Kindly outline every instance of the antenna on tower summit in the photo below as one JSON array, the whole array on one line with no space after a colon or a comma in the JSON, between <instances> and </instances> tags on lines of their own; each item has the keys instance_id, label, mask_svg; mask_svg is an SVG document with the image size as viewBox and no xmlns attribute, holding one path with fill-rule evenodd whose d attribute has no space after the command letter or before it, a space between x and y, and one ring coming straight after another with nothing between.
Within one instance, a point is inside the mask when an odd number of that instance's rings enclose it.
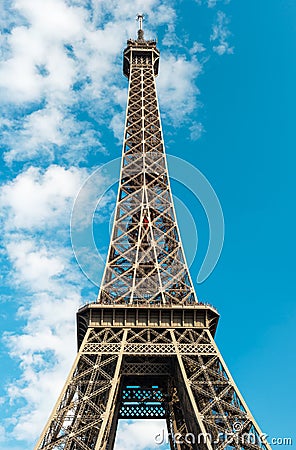
<instances>
[{"instance_id":1,"label":"antenna on tower summit","mask_svg":"<svg viewBox=\"0 0 296 450\"><path fill-rule=\"evenodd\" d=\"M139 22L138 39L139 41L143 41L144 39L144 34L143 27L142 29L143 23L144 15L140 13L138 13L137 16L138 24Z\"/></svg>"},{"instance_id":2,"label":"antenna on tower summit","mask_svg":"<svg viewBox=\"0 0 296 450\"><path fill-rule=\"evenodd\" d=\"M144 17L143 14L139 13L137 15L137 19L139 23L139 29L142 30L143 21Z\"/></svg>"}]
</instances>

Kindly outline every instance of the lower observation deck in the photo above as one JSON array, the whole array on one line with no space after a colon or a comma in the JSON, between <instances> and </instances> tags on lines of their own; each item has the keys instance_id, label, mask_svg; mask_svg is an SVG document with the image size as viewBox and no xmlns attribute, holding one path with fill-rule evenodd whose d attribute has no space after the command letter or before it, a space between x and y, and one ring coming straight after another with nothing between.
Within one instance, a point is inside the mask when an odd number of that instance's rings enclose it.
<instances>
[{"instance_id":1,"label":"lower observation deck","mask_svg":"<svg viewBox=\"0 0 296 450\"><path fill-rule=\"evenodd\" d=\"M105 305L98 303L90 303L80 308L77 313L77 327L78 347L80 347L85 334L88 328L106 328L110 327L123 328L188 328L199 328L201 329L208 328L214 338L219 318L219 314L213 306L207 304L199 303L195 305L149 305Z\"/></svg>"}]
</instances>

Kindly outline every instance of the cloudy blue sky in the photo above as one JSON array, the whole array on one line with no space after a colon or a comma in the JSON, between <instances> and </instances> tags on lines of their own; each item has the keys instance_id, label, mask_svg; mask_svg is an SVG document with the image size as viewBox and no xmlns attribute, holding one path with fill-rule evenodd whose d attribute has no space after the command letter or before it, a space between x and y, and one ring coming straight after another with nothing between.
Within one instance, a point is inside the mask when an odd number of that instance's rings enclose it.
<instances>
[{"instance_id":1,"label":"cloudy blue sky","mask_svg":"<svg viewBox=\"0 0 296 450\"><path fill-rule=\"evenodd\" d=\"M73 256L70 237L70 216L74 200L82 184L95 169L120 155L128 81L121 75L122 53L127 38L135 36L137 27L135 16L140 10L146 14L145 31L148 38L157 37L161 56L158 90L167 152L191 163L206 176L220 199L225 219L225 240L222 255L214 272L201 284L195 282L197 295L217 307L221 315L217 336L218 345L244 397L263 431L272 437L295 437L294 403L295 361L295 212L295 155L296 3L291 0L266 2L255 0L144 0L2 0L0 22L1 180L1 255L2 259L0 383L0 450L30 450L40 432L64 382L76 352L75 313L80 304L95 300L98 288L84 276ZM209 233L204 210L183 184L173 181L172 189L192 213L198 235L198 251L191 267L192 278L196 279L207 249ZM108 228L114 204L114 190L109 190L95 215L95 237L100 252L104 257L109 243ZM132 426L120 435L116 450L153 448L145 436L151 435L154 424L150 423L148 433L138 432L148 425ZM186 253L190 254L193 239L179 209L180 226ZM107 173L97 180L95 192L98 196L111 184ZM95 261L99 278L103 266L102 261Z\"/></svg>"}]
</instances>

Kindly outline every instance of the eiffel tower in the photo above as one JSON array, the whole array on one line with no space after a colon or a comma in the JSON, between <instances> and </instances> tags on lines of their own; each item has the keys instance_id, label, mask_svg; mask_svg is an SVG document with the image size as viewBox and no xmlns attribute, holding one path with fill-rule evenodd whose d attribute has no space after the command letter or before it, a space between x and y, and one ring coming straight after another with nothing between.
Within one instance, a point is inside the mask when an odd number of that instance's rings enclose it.
<instances>
[{"instance_id":1,"label":"eiffel tower","mask_svg":"<svg viewBox=\"0 0 296 450\"><path fill-rule=\"evenodd\" d=\"M40 450L113 450L118 419L166 419L170 448L176 450L186 449L215 450L229 449L266 450L270 448L238 389L214 341L219 315L215 308L198 301L189 273L179 235L169 182L155 82L159 67L159 53L154 40L145 40L142 25L140 14L137 40L128 40L123 56L123 72L129 81L128 99L119 190L110 246L100 291L96 302L84 306L77 312L78 353L68 378L35 449Z\"/></svg>"}]
</instances>

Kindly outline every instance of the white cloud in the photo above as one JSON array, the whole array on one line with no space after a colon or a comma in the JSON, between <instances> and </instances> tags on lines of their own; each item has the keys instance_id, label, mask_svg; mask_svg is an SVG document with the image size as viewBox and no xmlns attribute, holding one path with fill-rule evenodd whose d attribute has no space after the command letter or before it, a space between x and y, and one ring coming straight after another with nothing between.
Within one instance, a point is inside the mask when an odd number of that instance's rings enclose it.
<instances>
[{"instance_id":1,"label":"white cloud","mask_svg":"<svg viewBox=\"0 0 296 450\"><path fill-rule=\"evenodd\" d=\"M197 53L201 53L206 51L206 50L205 46L201 43L195 41L192 46L192 47L189 52L192 56L193 55Z\"/></svg>"},{"instance_id":2,"label":"white cloud","mask_svg":"<svg viewBox=\"0 0 296 450\"><path fill-rule=\"evenodd\" d=\"M8 384L7 391L11 406L14 410L13 417L6 418L7 439L32 441L44 425L51 408L58 395L74 357L75 351L75 313L82 301L81 292L87 286L86 280L75 263L69 244L69 221L73 201L82 183L88 173L86 169L71 168L67 169L57 166L50 166L46 171L32 166L1 188L0 201L2 208L2 218L5 224L2 235L2 244L11 265L5 283L14 290L18 305L18 318L26 325L14 333L6 333L3 339L10 352L10 356L18 361L21 372L19 377Z\"/></svg>"},{"instance_id":3,"label":"white cloud","mask_svg":"<svg viewBox=\"0 0 296 450\"><path fill-rule=\"evenodd\" d=\"M71 209L73 201L83 181L88 174L87 169L80 169L73 167L68 169L55 165L50 165L46 171L36 167L30 167L26 171L21 173L12 181L3 186L0 192L0 204L5 211L6 219L5 226L6 230L25 229L38 229L44 231L49 228L69 221L69 213Z\"/></svg>"},{"instance_id":4,"label":"white cloud","mask_svg":"<svg viewBox=\"0 0 296 450\"><path fill-rule=\"evenodd\" d=\"M32 238L13 241L7 245L7 251L13 267L11 283L20 287L27 292L26 297L21 300L18 316L27 323L22 331L17 333L6 333L3 339L10 351L10 356L19 361L22 375L8 386L8 393L11 404L16 406L21 398L24 406L18 407L14 414L16 422L12 432L14 439L30 441L36 437L44 425L51 408L58 395L74 357L75 352L75 313L81 303L81 290L85 284L83 278L76 267L71 262L72 256L70 250L66 250L55 242L40 242Z\"/></svg>"},{"instance_id":5,"label":"white cloud","mask_svg":"<svg viewBox=\"0 0 296 450\"><path fill-rule=\"evenodd\" d=\"M139 419L130 421L120 420L117 433L114 450L130 450L131 448L134 450L147 450L153 448L158 448L162 450L170 448L167 435L167 426L165 420ZM162 445L162 439L163 438L164 442Z\"/></svg>"},{"instance_id":6,"label":"white cloud","mask_svg":"<svg viewBox=\"0 0 296 450\"><path fill-rule=\"evenodd\" d=\"M176 13L167 0L158 0L119 1L92 3L92 7L88 9L84 2L57 0L47 0L37 3L33 0L19 0L14 3L15 22L11 26L11 32L5 35L5 49L0 68L0 89L2 101L5 105L10 105L6 119L12 121L11 127L4 130L5 158L7 163L44 157L49 163L61 157L71 163L83 160L91 149L105 150L98 131L98 120L102 121L118 135L118 125L113 117L123 111L126 97L126 85L121 73L121 57L122 47L127 37L135 36L136 24L133 16L135 11L144 9L154 27L164 24L168 24L166 39L172 43L178 40L174 30ZM190 60L191 74L184 77L186 88L182 90L180 75L184 76L189 62L183 56L174 61L174 72L176 79L173 88L166 75L162 75L164 82L159 83L159 91L164 99L173 94L176 105L176 121L190 113L196 102L196 94L195 83L200 64L194 59ZM161 108L173 118L174 112L166 100ZM155 32L146 24L145 32L147 37L155 37ZM83 119L75 114L78 109L93 120ZM161 71L166 72L165 64L169 57L164 55L161 64ZM12 15L11 10L6 6L6 15ZM181 68L182 59L184 63L184 69L181 75ZM78 141L83 141L83 149Z\"/></svg>"},{"instance_id":7,"label":"white cloud","mask_svg":"<svg viewBox=\"0 0 296 450\"><path fill-rule=\"evenodd\" d=\"M99 110L104 108L102 97L102 79L113 70L115 55L120 53L120 38L124 33L111 24L100 30L95 29L89 18L89 11L85 8L71 6L60 0L45 0L38 4L31 0L20 0L14 5L28 23L14 26L7 38L7 53L0 65L0 88L3 101L11 105L34 103L28 113L17 116L17 110L13 111L13 135L18 135L16 140L11 136L5 141L8 148L6 158L7 162L17 159L22 160L34 157L43 153L50 154L53 161L56 148L69 143L68 155L73 150L77 161L77 151L71 140L75 132L83 140L86 151L94 147L94 137L99 147L100 142L96 127L91 123L82 122L75 115L75 109L89 109L91 105L87 105L91 98L97 98L97 104L94 109ZM92 128L92 133L83 133L84 128Z\"/></svg>"},{"instance_id":8,"label":"white cloud","mask_svg":"<svg viewBox=\"0 0 296 450\"><path fill-rule=\"evenodd\" d=\"M66 274L70 263L69 253L65 252L64 247L59 247L56 243L52 243L52 247L49 249L49 244L44 241L41 244L32 238L25 239L15 235L11 235L12 241L6 245L8 255L13 267L13 271L8 280L11 284L14 283L14 288L20 287L30 293L50 292L55 295L59 295L63 292L62 281L66 279L68 283L73 281L73 270ZM25 300L25 304L28 299L21 299L20 304ZM67 290L67 284L64 288L64 294Z\"/></svg>"},{"instance_id":9,"label":"white cloud","mask_svg":"<svg viewBox=\"0 0 296 450\"><path fill-rule=\"evenodd\" d=\"M122 111L114 114L112 118L110 123L110 127L112 130L114 135L117 139L119 143L122 142L125 123L125 117L123 109Z\"/></svg>"},{"instance_id":10,"label":"white cloud","mask_svg":"<svg viewBox=\"0 0 296 450\"><path fill-rule=\"evenodd\" d=\"M6 344L10 350L10 354L19 361L22 372L20 378L12 382L7 389L12 405L17 403L20 399L26 404L14 412L15 424L12 431L13 439L30 441L36 438L36 434L40 432L46 422L49 412L57 398L73 361L75 354L75 325L74 321L75 313L81 301L79 292L72 288L72 293L67 295L63 298L54 298L52 293L48 295L44 293L35 294L31 305L28 309L23 308L22 314L29 321L22 334L6 334L5 339Z\"/></svg>"},{"instance_id":11,"label":"white cloud","mask_svg":"<svg viewBox=\"0 0 296 450\"><path fill-rule=\"evenodd\" d=\"M220 55L227 54L232 54L234 51L234 47L229 44L228 40L231 35L231 33L228 28L229 20L225 13L221 11L218 11L216 21L213 26L212 30L212 34L210 38L216 44L212 46L214 51L215 52Z\"/></svg>"},{"instance_id":12,"label":"white cloud","mask_svg":"<svg viewBox=\"0 0 296 450\"><path fill-rule=\"evenodd\" d=\"M202 123L196 123L189 127L190 133L190 137L193 141L197 140L201 137L205 130L204 131L204 127Z\"/></svg>"},{"instance_id":13,"label":"white cloud","mask_svg":"<svg viewBox=\"0 0 296 450\"><path fill-rule=\"evenodd\" d=\"M59 258L49 256L45 248L37 251L32 248L32 242L20 241L18 239L18 242L8 245L8 250L15 267L19 273L22 281L29 284L30 288L33 290L41 285L45 289L49 289L48 283L51 278L60 274L64 267Z\"/></svg>"},{"instance_id":14,"label":"white cloud","mask_svg":"<svg viewBox=\"0 0 296 450\"><path fill-rule=\"evenodd\" d=\"M207 0L207 4L209 8L212 8L216 6L218 1L219 0Z\"/></svg>"},{"instance_id":15,"label":"white cloud","mask_svg":"<svg viewBox=\"0 0 296 450\"><path fill-rule=\"evenodd\" d=\"M180 126L183 119L193 111L197 104L196 98L199 93L199 91L194 82L194 81L202 69L202 66L194 56L190 59L188 59L183 56L176 56L168 54L163 54L161 62L159 78L157 79L157 83L160 101L160 108L163 113L170 118L175 126Z\"/></svg>"},{"instance_id":16,"label":"white cloud","mask_svg":"<svg viewBox=\"0 0 296 450\"><path fill-rule=\"evenodd\" d=\"M200 5L204 4L209 8L213 8L217 6L218 2L222 1L225 5L226 4L230 3L230 0L194 0Z\"/></svg>"}]
</instances>

